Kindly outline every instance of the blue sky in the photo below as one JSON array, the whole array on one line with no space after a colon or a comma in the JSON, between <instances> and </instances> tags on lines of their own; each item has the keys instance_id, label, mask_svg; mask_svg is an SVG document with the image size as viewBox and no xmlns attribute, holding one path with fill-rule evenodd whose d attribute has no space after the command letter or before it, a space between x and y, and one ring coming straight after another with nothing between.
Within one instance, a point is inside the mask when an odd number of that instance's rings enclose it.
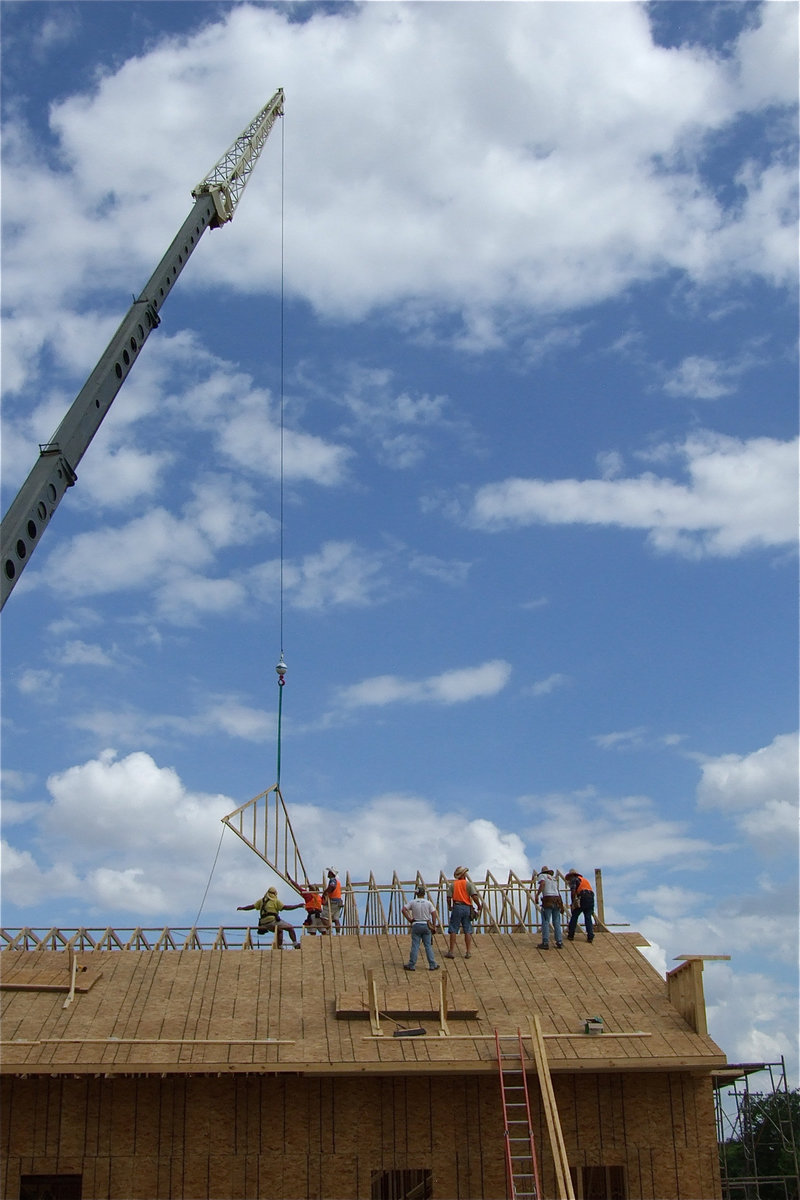
<instances>
[{"instance_id":1,"label":"blue sky","mask_svg":"<svg viewBox=\"0 0 800 1200\"><path fill-rule=\"evenodd\" d=\"M787 3L517 3L313 5L3 3L3 511L192 206L190 191L278 86L286 90L286 115L269 140L231 225L204 236L3 614L3 925L187 925L195 919L219 848L201 921L229 925L268 882L262 863L219 825L222 816L276 782L277 658L285 652L281 781L307 866L315 875L331 862L354 878L433 877L463 861L475 876L551 866L602 869L608 918L644 932L662 972L682 953L731 954L705 970L710 1029L732 1061L797 1059L797 6ZM284 418L283 597L280 588L280 397Z\"/></svg>"}]
</instances>

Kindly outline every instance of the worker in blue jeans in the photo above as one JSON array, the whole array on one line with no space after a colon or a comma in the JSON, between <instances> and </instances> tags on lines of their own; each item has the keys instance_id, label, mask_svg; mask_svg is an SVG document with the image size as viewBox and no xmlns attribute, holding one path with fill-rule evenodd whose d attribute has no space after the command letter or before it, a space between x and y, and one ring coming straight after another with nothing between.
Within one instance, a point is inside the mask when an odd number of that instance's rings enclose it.
<instances>
[{"instance_id":1,"label":"worker in blue jeans","mask_svg":"<svg viewBox=\"0 0 800 1200\"><path fill-rule=\"evenodd\" d=\"M427 899L425 886L419 884L415 890L415 898L408 904L403 907L402 912L411 925L411 946L408 963L403 966L405 970L414 972L421 941L426 953L429 970L438 970L439 966L435 960L432 945L432 937L438 925L438 913L431 901Z\"/></svg>"},{"instance_id":2,"label":"worker in blue jeans","mask_svg":"<svg viewBox=\"0 0 800 1200\"><path fill-rule=\"evenodd\" d=\"M562 922L561 918L563 906L554 870L544 865L540 870L537 891L537 899L540 903L541 919L541 941L537 948L544 950L549 949L549 929L552 922L555 935L555 944L558 949L563 948L562 935Z\"/></svg>"},{"instance_id":3,"label":"worker in blue jeans","mask_svg":"<svg viewBox=\"0 0 800 1200\"><path fill-rule=\"evenodd\" d=\"M571 915L568 927L567 940L573 941L579 918L583 914L587 940L590 944L594 939L594 923L593 918L595 897L591 883L576 870L570 870L565 876L566 881L570 888L571 894Z\"/></svg>"}]
</instances>

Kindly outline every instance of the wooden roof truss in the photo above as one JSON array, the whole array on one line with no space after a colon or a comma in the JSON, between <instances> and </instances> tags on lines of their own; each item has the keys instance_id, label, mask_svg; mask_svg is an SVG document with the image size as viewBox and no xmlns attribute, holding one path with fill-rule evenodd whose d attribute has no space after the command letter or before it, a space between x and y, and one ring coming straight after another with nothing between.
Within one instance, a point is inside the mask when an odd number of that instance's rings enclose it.
<instances>
[{"instance_id":1,"label":"wooden roof truss","mask_svg":"<svg viewBox=\"0 0 800 1200\"><path fill-rule=\"evenodd\" d=\"M436 905L441 923L446 926L448 916L447 895L448 877L441 871L436 882L426 881L418 870L414 880L401 880L395 870L390 884L378 884L372 871L366 881L354 881L348 872L342 884L343 914L342 933L397 933L406 931L408 925L401 911L413 896L416 885L424 885L432 902ZM311 881L303 862L282 792L277 783L221 819L242 840L281 878L292 886ZM510 870L506 882L500 882L490 870L482 882L474 881L483 908L476 924L479 931L497 933L534 932L540 928L540 915L535 899L536 879L523 879ZM600 872L596 871L597 920L602 923L602 884ZM569 890L561 872L556 875L564 900L568 900ZM322 878L323 891L328 879Z\"/></svg>"},{"instance_id":2,"label":"wooden roof truss","mask_svg":"<svg viewBox=\"0 0 800 1200\"><path fill-rule=\"evenodd\" d=\"M277 874L291 885L295 881L306 882L309 878L299 850L286 806L277 783L221 819L232 830Z\"/></svg>"},{"instance_id":3,"label":"wooden roof truss","mask_svg":"<svg viewBox=\"0 0 800 1200\"><path fill-rule=\"evenodd\" d=\"M81 927L77 929L0 929L0 949L78 950L252 949L254 932L250 927L234 926L227 927L195 926L170 928L96 929ZM418 885L425 886L429 898L436 907L443 929L448 921L447 894L448 879L443 872L431 884L418 872L414 879L402 880L395 871L389 884L380 884L371 871L367 881L353 881L348 871L342 884L343 914L340 931L345 934L404 934L409 926L402 912ZM473 925L479 934L537 933L540 927L540 912L535 900L536 879L523 879L510 871L506 882L501 882L489 871L483 881L474 881L482 906L481 916ZM259 830L254 800L224 819L244 841L253 847L270 867L290 884L307 878L287 816L284 822L281 812L283 801L276 789L270 789L276 798L270 802L270 830ZM677 970L671 986L680 1011L697 1008L698 966ZM565 901L569 894L562 876L558 877ZM603 926L602 908L594 918ZM264 800L270 793L264 793L255 800ZM290 878L289 869L299 874Z\"/></svg>"},{"instance_id":4,"label":"wooden roof truss","mask_svg":"<svg viewBox=\"0 0 800 1200\"><path fill-rule=\"evenodd\" d=\"M428 897L436 907L442 925L447 926L448 914L447 897L448 877L441 871L436 881L427 881L419 871L414 879L402 880L395 871L389 884L378 883L372 871L366 881L356 881L347 873L342 883L342 896L344 903L343 933L405 933L409 927L401 909L413 898L416 885L426 886ZM507 881L500 882L489 870L482 881L473 880L482 906L481 916L473 923L479 933L537 932L540 926L539 908L535 901L536 879L523 879L510 870ZM568 889L563 877L558 876L564 899L568 902Z\"/></svg>"}]
</instances>

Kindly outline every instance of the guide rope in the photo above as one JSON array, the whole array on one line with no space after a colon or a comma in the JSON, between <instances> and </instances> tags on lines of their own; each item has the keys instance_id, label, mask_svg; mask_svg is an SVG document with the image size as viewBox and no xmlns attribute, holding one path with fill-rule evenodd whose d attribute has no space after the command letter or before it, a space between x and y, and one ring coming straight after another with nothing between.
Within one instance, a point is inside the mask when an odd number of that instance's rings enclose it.
<instances>
[{"instance_id":1,"label":"guide rope","mask_svg":"<svg viewBox=\"0 0 800 1200\"><path fill-rule=\"evenodd\" d=\"M196 928L206 900L218 859L221 847L221 843L227 826L223 824L222 832L221 832L216 854L214 859L201 903L193 924L192 928Z\"/></svg>"}]
</instances>

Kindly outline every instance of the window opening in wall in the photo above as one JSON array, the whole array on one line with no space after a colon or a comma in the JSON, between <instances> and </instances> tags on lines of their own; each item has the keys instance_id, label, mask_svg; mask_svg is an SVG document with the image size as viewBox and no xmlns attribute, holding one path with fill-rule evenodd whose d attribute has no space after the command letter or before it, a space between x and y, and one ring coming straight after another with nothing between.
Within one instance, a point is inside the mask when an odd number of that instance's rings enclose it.
<instances>
[{"instance_id":1,"label":"window opening in wall","mask_svg":"<svg viewBox=\"0 0 800 1200\"><path fill-rule=\"evenodd\" d=\"M569 1168L576 1200L627 1200L627 1191L624 1165L599 1165Z\"/></svg>"},{"instance_id":2,"label":"window opening in wall","mask_svg":"<svg viewBox=\"0 0 800 1200\"><path fill-rule=\"evenodd\" d=\"M433 1196L433 1180L432 1171L424 1169L419 1170L408 1169L404 1170L373 1171L371 1179L371 1200L430 1200Z\"/></svg>"},{"instance_id":3,"label":"window opening in wall","mask_svg":"<svg viewBox=\"0 0 800 1200\"><path fill-rule=\"evenodd\" d=\"M78 1174L51 1174L47 1175L22 1175L20 1182L20 1200L81 1200L82 1194L82 1176Z\"/></svg>"}]
</instances>

